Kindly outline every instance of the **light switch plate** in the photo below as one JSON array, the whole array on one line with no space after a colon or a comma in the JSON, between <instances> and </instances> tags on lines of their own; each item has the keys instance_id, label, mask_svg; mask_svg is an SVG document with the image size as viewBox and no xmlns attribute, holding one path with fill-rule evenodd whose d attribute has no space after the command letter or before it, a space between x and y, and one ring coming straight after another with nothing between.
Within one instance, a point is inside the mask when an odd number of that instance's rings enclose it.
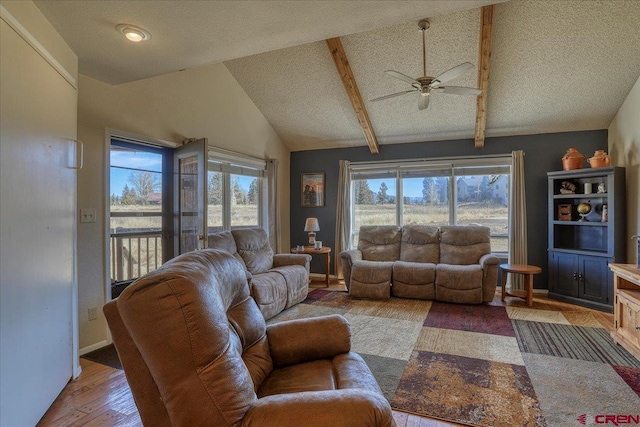
<instances>
[{"instance_id":1,"label":"light switch plate","mask_svg":"<svg viewBox=\"0 0 640 427\"><path fill-rule=\"evenodd\" d=\"M83 223L95 223L96 221L96 210L94 209L81 209L80 212L80 222Z\"/></svg>"}]
</instances>

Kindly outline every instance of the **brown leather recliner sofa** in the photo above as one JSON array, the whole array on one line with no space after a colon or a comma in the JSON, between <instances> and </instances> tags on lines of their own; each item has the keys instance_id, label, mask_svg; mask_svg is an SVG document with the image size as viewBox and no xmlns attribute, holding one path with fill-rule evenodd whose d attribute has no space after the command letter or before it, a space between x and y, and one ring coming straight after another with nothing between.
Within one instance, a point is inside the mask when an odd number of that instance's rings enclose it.
<instances>
[{"instance_id":1,"label":"brown leather recliner sofa","mask_svg":"<svg viewBox=\"0 0 640 427\"><path fill-rule=\"evenodd\" d=\"M499 259L491 254L490 228L481 226L444 226L406 225L404 227L392 226L364 226L360 228L358 249L341 252L341 257L345 283L350 294L355 297L382 299L394 296L407 298L432 299L446 302L475 304L492 301L496 290Z\"/></svg>"},{"instance_id":2,"label":"brown leather recliner sofa","mask_svg":"<svg viewBox=\"0 0 640 427\"><path fill-rule=\"evenodd\" d=\"M245 268L251 295L255 300L266 320L304 300L308 293L310 255L300 254L274 254L266 231L261 228L249 228L227 231L208 235L208 248L221 249L229 252L241 262Z\"/></svg>"},{"instance_id":3,"label":"brown leather recliner sofa","mask_svg":"<svg viewBox=\"0 0 640 427\"><path fill-rule=\"evenodd\" d=\"M215 426L320 427L395 426L390 406L363 359L350 351L350 328L346 320L338 315L276 323L268 326L250 294L243 265L226 251L208 249L179 256L130 285L119 297L103 307L121 361L144 425L156 427L181 426Z\"/></svg>"}]
</instances>

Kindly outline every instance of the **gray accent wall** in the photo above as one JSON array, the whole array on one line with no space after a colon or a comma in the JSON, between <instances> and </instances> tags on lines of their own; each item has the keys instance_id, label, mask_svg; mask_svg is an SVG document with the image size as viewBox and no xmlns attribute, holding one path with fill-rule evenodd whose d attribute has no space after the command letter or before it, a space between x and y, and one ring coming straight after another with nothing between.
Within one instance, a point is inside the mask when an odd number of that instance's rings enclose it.
<instances>
[{"instance_id":1,"label":"gray accent wall","mask_svg":"<svg viewBox=\"0 0 640 427\"><path fill-rule=\"evenodd\" d=\"M590 158L597 149L607 149L608 143L607 130L486 138L484 149L475 149L473 139L418 143L386 145L380 146L380 153L376 155L370 153L368 147L299 151L291 153L290 172L291 187L290 228L292 246L308 243L308 235L303 231L306 217L317 217L320 225L316 238L334 249L337 189L339 170L339 160L348 160L352 162L394 160L482 155L510 154L513 150L523 150L525 154L525 173L527 204L528 248L528 263L543 267L543 273L534 277L534 288L547 289L547 172L563 170L561 159L569 147L574 147ZM325 173L325 207L301 208L301 197L300 182L302 173ZM323 273L324 266L320 257L313 257L311 272ZM586 161L583 167L590 167ZM332 254L332 272L334 259Z\"/></svg>"}]
</instances>

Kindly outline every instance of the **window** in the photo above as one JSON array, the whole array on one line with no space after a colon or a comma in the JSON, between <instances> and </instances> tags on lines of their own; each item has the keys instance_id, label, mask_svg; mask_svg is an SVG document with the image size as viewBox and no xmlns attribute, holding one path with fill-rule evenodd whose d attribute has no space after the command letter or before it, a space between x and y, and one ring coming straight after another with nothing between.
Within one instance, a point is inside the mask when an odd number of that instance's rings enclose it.
<instances>
[{"instance_id":1,"label":"window","mask_svg":"<svg viewBox=\"0 0 640 427\"><path fill-rule=\"evenodd\" d=\"M232 229L262 226L266 207L262 202L265 170L265 162L257 159L232 158L227 154L222 156L216 151L211 151L209 155L208 170L208 214L207 218L208 234Z\"/></svg>"},{"instance_id":2,"label":"window","mask_svg":"<svg viewBox=\"0 0 640 427\"><path fill-rule=\"evenodd\" d=\"M487 226L491 229L491 244L493 253L506 253L508 249L508 223L510 170L511 156L497 157L462 158L383 163L351 164L352 197L351 244L357 246L359 228L363 225L402 225L406 224L443 225L466 225L477 224Z\"/></svg>"}]
</instances>

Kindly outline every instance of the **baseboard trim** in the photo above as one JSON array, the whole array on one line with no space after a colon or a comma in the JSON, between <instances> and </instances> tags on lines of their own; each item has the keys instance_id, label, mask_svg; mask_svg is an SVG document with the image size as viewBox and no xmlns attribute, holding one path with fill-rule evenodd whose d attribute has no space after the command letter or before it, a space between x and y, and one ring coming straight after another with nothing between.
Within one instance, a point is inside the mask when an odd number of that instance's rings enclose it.
<instances>
[{"instance_id":1,"label":"baseboard trim","mask_svg":"<svg viewBox=\"0 0 640 427\"><path fill-rule=\"evenodd\" d=\"M79 351L79 356L82 356L95 350L99 349L108 345L110 343L106 340L105 340L98 342L89 346L82 348Z\"/></svg>"},{"instance_id":2,"label":"baseboard trim","mask_svg":"<svg viewBox=\"0 0 640 427\"><path fill-rule=\"evenodd\" d=\"M534 288L533 290L533 294L536 295L543 295L548 296L549 289L538 289ZM503 286L497 286L497 291L500 291L501 293L502 287Z\"/></svg>"},{"instance_id":3,"label":"baseboard trim","mask_svg":"<svg viewBox=\"0 0 640 427\"><path fill-rule=\"evenodd\" d=\"M323 273L310 273L309 276L313 278L324 278L327 276ZM330 274L330 278L334 278L337 276Z\"/></svg>"}]
</instances>

